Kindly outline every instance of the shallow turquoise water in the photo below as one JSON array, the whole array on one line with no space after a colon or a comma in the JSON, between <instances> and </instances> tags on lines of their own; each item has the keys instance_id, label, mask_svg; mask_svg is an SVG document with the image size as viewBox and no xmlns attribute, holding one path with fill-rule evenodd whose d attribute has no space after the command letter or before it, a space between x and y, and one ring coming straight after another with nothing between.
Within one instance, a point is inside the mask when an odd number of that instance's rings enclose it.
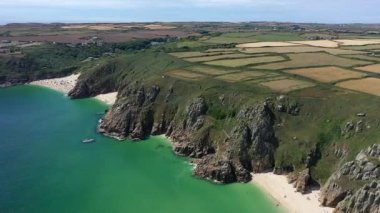
<instances>
[{"instance_id":1,"label":"shallow turquoise water","mask_svg":"<svg viewBox=\"0 0 380 213\"><path fill-rule=\"evenodd\" d=\"M32 86L20 86L0 90L0 212L39 212L71 212L91 213L95 212L160 213L233 213L254 213L275 212L275 207L259 190L248 184L234 184L223 186L210 183L191 176L191 167L184 158L177 157L171 151L169 143L160 137L155 137L139 143L117 141L97 134L95 130L96 123L106 106L93 99L71 101L61 94L51 90ZM96 138L96 143L82 144L81 140L87 137Z\"/></svg>"}]
</instances>

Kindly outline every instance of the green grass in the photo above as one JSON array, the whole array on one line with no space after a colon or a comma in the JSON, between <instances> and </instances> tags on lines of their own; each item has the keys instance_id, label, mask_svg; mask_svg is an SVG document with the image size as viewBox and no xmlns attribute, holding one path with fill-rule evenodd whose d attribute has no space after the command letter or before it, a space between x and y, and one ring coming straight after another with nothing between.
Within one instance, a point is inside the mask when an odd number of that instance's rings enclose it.
<instances>
[{"instance_id":1,"label":"green grass","mask_svg":"<svg viewBox=\"0 0 380 213\"><path fill-rule=\"evenodd\" d=\"M205 42L210 43L215 43L219 44L224 43L247 43L251 42L268 41L283 41L302 40L302 37L298 34L296 33L286 32L235 32L233 33L225 33L219 36L210 38L210 39L205 41Z\"/></svg>"}]
</instances>

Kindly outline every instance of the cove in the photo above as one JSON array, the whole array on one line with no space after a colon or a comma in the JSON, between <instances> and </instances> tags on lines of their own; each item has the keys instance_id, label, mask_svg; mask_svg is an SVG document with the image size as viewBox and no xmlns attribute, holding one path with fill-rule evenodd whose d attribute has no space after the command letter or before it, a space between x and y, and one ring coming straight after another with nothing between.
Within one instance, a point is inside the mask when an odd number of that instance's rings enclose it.
<instances>
[{"instance_id":1,"label":"cove","mask_svg":"<svg viewBox=\"0 0 380 213\"><path fill-rule=\"evenodd\" d=\"M32 86L18 86L0 89L0 212L39 212L89 212L166 213L255 213L276 212L276 208L264 194L251 184L240 184L218 185L191 176L192 167L185 158L178 157L172 153L170 144L166 139L159 137L152 137L141 142L121 142L96 134L96 124L107 106L93 99L71 100L59 93L48 89ZM95 138L96 142L85 144L80 141L84 138Z\"/></svg>"}]
</instances>

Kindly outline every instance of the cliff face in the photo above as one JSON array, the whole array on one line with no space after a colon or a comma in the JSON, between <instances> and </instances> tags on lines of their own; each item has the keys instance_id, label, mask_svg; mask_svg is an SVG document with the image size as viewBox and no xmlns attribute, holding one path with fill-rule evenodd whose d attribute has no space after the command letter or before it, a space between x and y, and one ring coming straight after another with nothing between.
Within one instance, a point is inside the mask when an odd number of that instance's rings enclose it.
<instances>
[{"instance_id":1,"label":"cliff face","mask_svg":"<svg viewBox=\"0 0 380 213\"><path fill-rule=\"evenodd\" d=\"M273 167L274 161L273 155L276 144L275 134L273 128L274 118L266 104L260 104L256 106L243 107L234 118L236 125L228 134L225 129L215 129L215 120L208 113L208 107L207 97L201 95L197 97L189 97L188 103L183 108L173 103L173 98L178 94L171 88L162 91L160 87L156 85L149 87L136 83L125 88L114 106L105 115L98 127L99 132L120 139L130 138L135 139L143 139L152 134L165 134L173 140L173 151L179 155L191 157L197 165L194 174L201 177L223 183L240 182L246 182L251 179L250 172L259 172ZM222 133L223 137L218 138L213 135Z\"/></svg>"},{"instance_id":2,"label":"cliff face","mask_svg":"<svg viewBox=\"0 0 380 213\"><path fill-rule=\"evenodd\" d=\"M365 185L365 183L369 183L373 181L378 181L380 177L380 144L375 144L362 151L356 156L354 161L347 162L330 177L321 191L321 200L322 205L334 207L338 206L337 211L340 212L377 212L379 208L374 208L379 205L380 199L380 192L379 187L375 184ZM363 186L359 190L355 190L355 186ZM377 209L372 211L366 211L370 209Z\"/></svg>"}]
</instances>

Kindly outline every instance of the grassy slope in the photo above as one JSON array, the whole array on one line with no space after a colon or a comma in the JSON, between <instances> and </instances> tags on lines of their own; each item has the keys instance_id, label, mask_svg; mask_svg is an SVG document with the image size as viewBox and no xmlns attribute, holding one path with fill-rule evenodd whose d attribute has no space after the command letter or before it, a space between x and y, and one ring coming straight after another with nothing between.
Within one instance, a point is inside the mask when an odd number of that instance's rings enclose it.
<instances>
[{"instance_id":1,"label":"grassy slope","mask_svg":"<svg viewBox=\"0 0 380 213\"><path fill-rule=\"evenodd\" d=\"M25 55L29 55L40 64L48 65L49 72L59 72L68 67L77 67L83 74L80 78L91 78L97 87L112 87L119 88L122 93L125 86L135 81L139 81L148 86L158 84L165 91L171 87L179 94L170 104L183 109L191 98L202 94L207 98L209 107L208 112L208 119L213 130L214 143L221 147L226 136L224 132L229 132L235 123L234 115L242 106L262 102L267 98L276 99L280 94L261 87L243 82L237 83L229 83L215 79L210 76L200 81L187 81L169 77L162 78L165 72L174 69L188 67L194 65L165 53L175 51L202 51L215 46L202 41L184 41L179 45L172 43L142 51L128 51L119 54L114 58L105 58L85 63L79 62L88 57L96 55L97 49L85 51L71 50L64 47L57 49L51 46L34 47L27 50ZM321 158L312 168L312 176L322 184L327 178L341 163L351 159L362 149L375 142L379 135L379 127L380 117L377 113L377 108L380 103L380 98L373 96L338 89L329 84L321 84L316 87L299 91L292 92L288 94L290 101L301 103L301 112L299 116L293 116L283 113L276 113L278 126L276 126L277 134L280 143L276 153L276 166L293 166L297 169L303 169L307 154L310 150L318 148ZM347 139L341 135L341 130L347 121L358 121L357 112L366 112L368 115L366 119L371 127L363 132ZM272 34L261 35L251 34L247 36L262 41L296 40L300 38L298 34L283 33L278 35ZM333 155L335 145L348 150L348 156L342 160ZM12 70L5 70L4 63L0 63L0 75L15 75L20 74ZM246 34L237 33L224 35L229 38L246 38ZM37 75L45 70L38 68L30 71L32 75ZM226 103L221 106L220 97L224 97ZM241 69L248 69L248 66ZM156 106L159 111L160 106Z\"/></svg>"}]
</instances>

